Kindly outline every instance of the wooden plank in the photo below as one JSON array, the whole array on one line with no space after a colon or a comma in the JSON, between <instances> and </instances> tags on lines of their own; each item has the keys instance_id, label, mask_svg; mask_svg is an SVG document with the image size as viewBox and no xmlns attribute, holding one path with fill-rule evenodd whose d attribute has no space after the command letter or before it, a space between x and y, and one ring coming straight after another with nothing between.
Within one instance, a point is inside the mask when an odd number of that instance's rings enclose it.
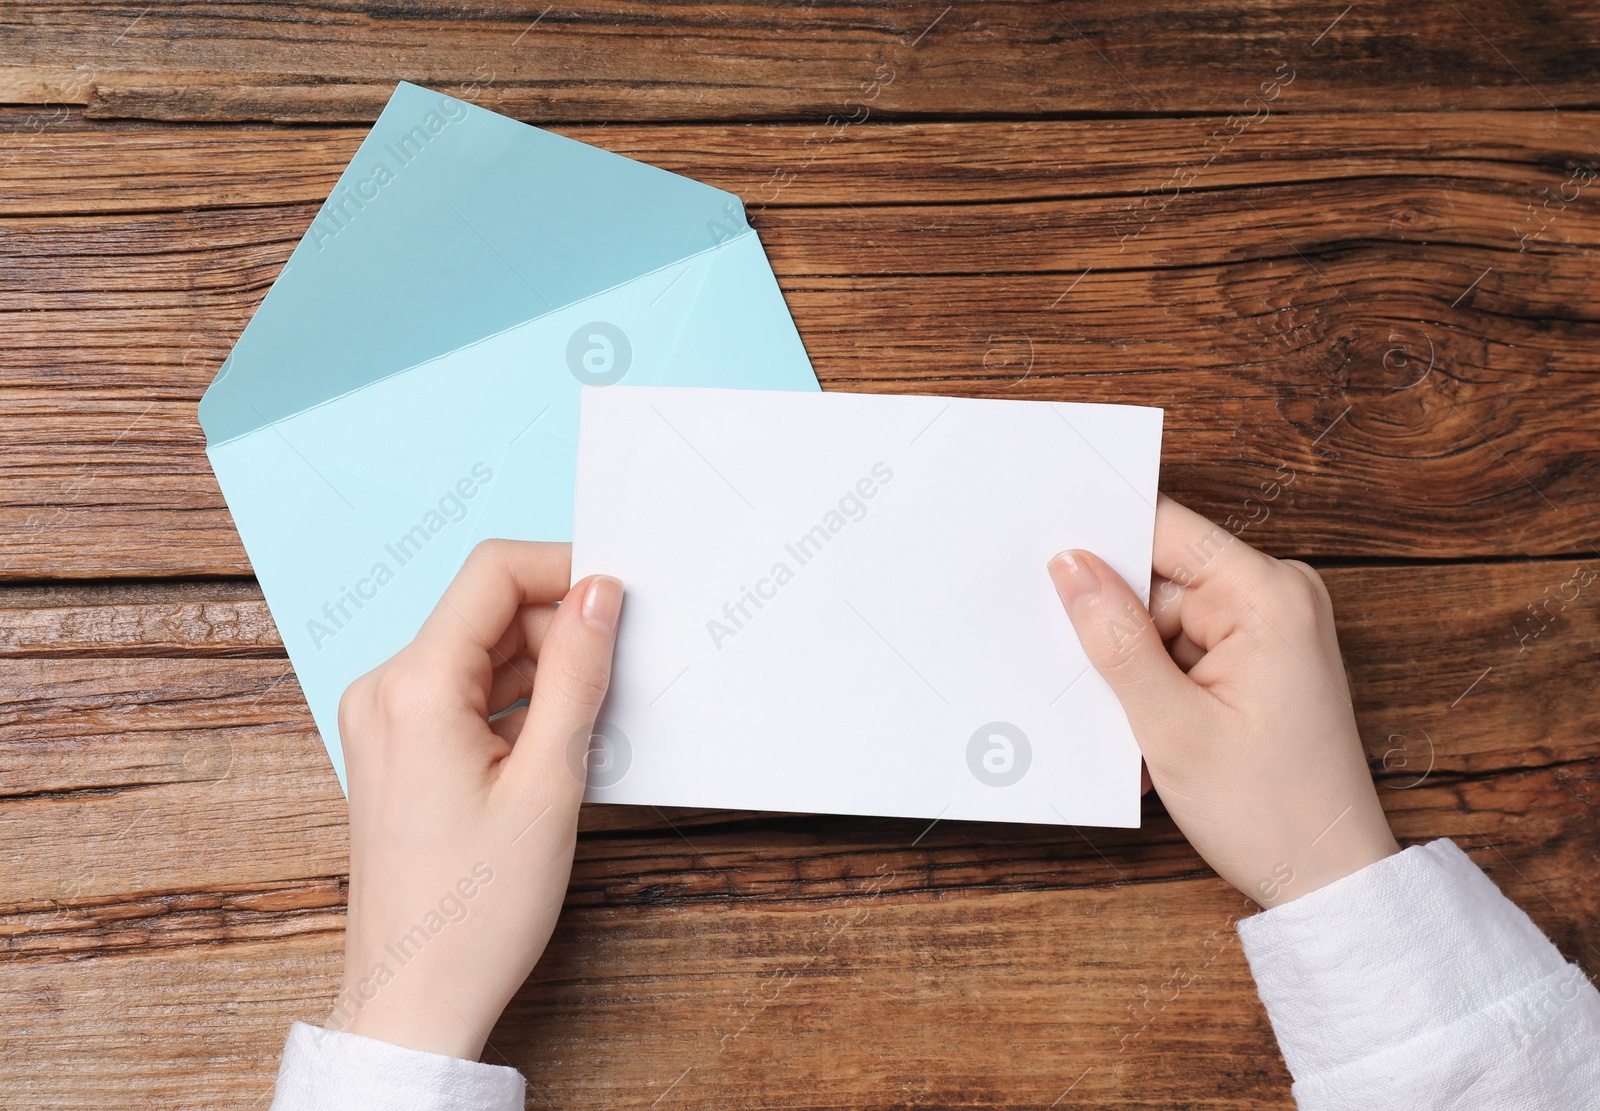
<instances>
[{"instance_id":1,"label":"wooden plank","mask_svg":"<svg viewBox=\"0 0 1600 1111\"><path fill-rule=\"evenodd\" d=\"M751 1099L779 1108L943 1105L1288 1107L1287 1082L1231 928L1248 906L1208 873L1157 808L1137 832L847 818L588 807L567 908L548 956L492 1036L488 1057L521 1067L540 1106L723 1106ZM284 661L228 655L271 650L270 621L247 583L13 587L0 593L0 624L13 628L0 668L0 984L15 1019L0 1041L0 1090L37 1108L132 1102L144 1106L259 1107L289 1020L321 1021L339 976L345 858L342 802ZM1406 843L1455 836L1574 960L1600 968L1589 932L1600 911L1600 891L1587 881L1600 857L1600 710L1571 695L1572 675L1592 674L1600 647L1600 614L1577 560L1327 569L1367 743L1396 832ZM59 628L84 654L62 657L50 637Z\"/></svg>"},{"instance_id":2,"label":"wooden plank","mask_svg":"<svg viewBox=\"0 0 1600 1111\"><path fill-rule=\"evenodd\" d=\"M175 656L259 656L283 658L282 641L256 584L243 581L215 581L200 583L130 583L53 587L13 587L0 592L0 658Z\"/></svg>"},{"instance_id":3,"label":"wooden plank","mask_svg":"<svg viewBox=\"0 0 1600 1111\"><path fill-rule=\"evenodd\" d=\"M1249 188L1340 178L1425 178L1506 190L1520 204L1551 202L1548 237L1560 241L1560 190L1576 166L1593 162L1600 139L1600 119L1586 112L1531 117L1525 112L1269 113L1216 139L1217 118L1135 118L883 123L875 120L837 129L806 124L556 125L550 130L738 193L753 211L794 206L1025 201L1122 194L1168 196L1232 187ZM0 108L8 216L79 215L322 203L366 132L366 127L186 127L126 124L112 128L65 108L49 115L20 108ZM1522 209L1512 208L1527 228L1540 226Z\"/></svg>"},{"instance_id":4,"label":"wooden plank","mask_svg":"<svg viewBox=\"0 0 1600 1111\"><path fill-rule=\"evenodd\" d=\"M0 963L0 986L14 1020L0 1034L0 1082L9 1106L44 1109L100 1107L219 1108L259 1111L267 1106L283 1039L294 1018L325 1020L327 1010L316 1016L309 999L331 994L339 974L343 938L331 935L255 945L195 945L145 958L36 964L17 961Z\"/></svg>"},{"instance_id":5,"label":"wooden plank","mask_svg":"<svg viewBox=\"0 0 1600 1111\"><path fill-rule=\"evenodd\" d=\"M1459 263L1447 288L1424 263L1392 267L1402 273L1363 282L1357 308L1316 287L1319 278L1268 263L1235 268L1087 277L1069 315L1049 320L1049 303L1073 280L1029 277L809 281L788 297L825 388L1153 404L1168 409L1163 486L1220 521L1262 516L1262 489L1286 489L1253 539L1279 555L1445 558L1586 551L1600 511L1592 390L1592 324L1522 319L1462 308L1450 324L1416 323L1472 281ZM129 377L168 377L147 391L37 386L0 391L9 419L1 429L0 573L10 578L239 574L250 569L208 465L192 405L209 371L178 378L183 353L169 348ZM62 314L46 344L92 343L94 330L106 336L105 362L142 345L125 331L114 349L115 321L168 333L175 345L196 334L131 309L105 315L89 335L71 324L88 314ZM52 362L65 377L95 374L96 352L82 348L78 366ZM1481 295L1511 308L1518 274L1486 277L1509 292ZM1330 272L1379 270L1375 261L1323 266ZM1289 301L1297 289L1315 300Z\"/></svg>"},{"instance_id":6,"label":"wooden plank","mask_svg":"<svg viewBox=\"0 0 1600 1111\"><path fill-rule=\"evenodd\" d=\"M1590 120L1526 127L1525 113L1479 113L1455 123L1376 128L1363 118L1284 116L1242 139L1164 210L1138 215L1174 169L1160 162L1192 121L1117 121L1099 142L1075 121L855 128L798 161L814 132L799 127L619 129L619 149L686 167L722 165L723 183L774 201L755 216L820 375L827 387L1161 404L1170 409L1166 485L1220 518L1258 511L1259 486L1280 471L1302 479L1256 535L1279 554L1450 558L1584 552L1596 532L1592 315L1586 306L1600 219L1577 183L1600 131ZM14 308L15 340L0 355L4 483L0 575L17 577L236 574L249 569L205 460L192 406L300 234L356 133L312 131L303 149L277 131L66 131L43 133L22 165L21 216L2 222L0 308ZM875 166L879 194L848 203L852 167ZM46 204L46 181L85 177L81 201ZM1030 165L1066 166L1081 144L1085 173L1042 174ZM287 166L284 204L250 181L273 180ZM216 186L199 185L184 160L216 169ZM1529 200L1581 194L1529 217ZM713 154L694 153L701 133Z\"/></svg>"},{"instance_id":7,"label":"wooden plank","mask_svg":"<svg viewBox=\"0 0 1600 1111\"><path fill-rule=\"evenodd\" d=\"M819 905L853 897L892 871L905 889L959 902L975 891L1047 891L1073 893L1135 885L1165 885L1211 874L1152 798L1141 831L1123 831L839 817L605 807L586 807L567 902L569 908L675 907L685 912L729 904ZM308 833L298 814L283 821L259 800L245 807L204 782L190 784L187 797L212 813L220 835L188 838L176 806L149 806L124 825L129 807L113 798L86 799L71 818L13 799L5 808L72 846L74 857L16 849L16 874L0 892L0 960L65 960L208 943L319 934L339 930L345 893L344 829L331 824ZM1412 779L1386 775L1381 795L1398 838L1408 844L1444 837L1505 851L1507 860L1545 876L1516 897L1551 900L1552 925L1573 953L1582 954L1588 911L1600 908L1587 877L1600 853L1594 819L1600 800L1600 760L1590 757L1547 767L1464 776L1439 771ZM1570 872L1532 859L1559 849L1575 852ZM169 862L155 859L186 843L195 859ZM292 837L305 842L300 859L277 853ZM21 841L10 824L0 833L9 849ZM278 808L312 806L305 797L277 802ZM129 838L126 851L119 836L96 836L117 826Z\"/></svg>"},{"instance_id":8,"label":"wooden plank","mask_svg":"<svg viewBox=\"0 0 1600 1111\"><path fill-rule=\"evenodd\" d=\"M325 902L329 879L343 873L345 806L287 663L281 659L217 658L267 650L269 618L244 589L192 583L183 602L176 588L13 588L0 594L0 619L20 630L0 664L0 793L0 906L19 916L69 914L90 924L125 914L174 921L192 913L231 915L230 905L169 906L166 895L282 893L290 919ZM1507 769L1547 769L1545 787L1586 807L1600 802L1600 706L1571 695L1572 676L1592 673L1600 659L1600 560L1424 567L1335 567L1327 570L1367 751L1399 824L1471 832L1447 813L1443 827L1428 827L1442 799ZM829 898L888 858L920 872L928 889L1109 883L1178 878L1204 870L1158 809L1143 833L1097 832L1092 846L1048 828L939 825L902 859L884 847L912 842L926 822L678 811L669 821L647 808L591 807L572 898L580 905L722 898L733 888L746 898ZM37 642L52 628L65 628L89 647L73 658ZM821 855L814 868L792 864Z\"/></svg>"},{"instance_id":9,"label":"wooden plank","mask_svg":"<svg viewBox=\"0 0 1600 1111\"><path fill-rule=\"evenodd\" d=\"M1593 583L1600 559L1424 566L1328 566L1322 570L1335 602L1347 662L1362 714L1392 713L1367 734L1376 747L1402 719L1466 700L1456 680L1477 678L1488 667L1499 674L1474 686L1465 742L1456 754L1481 753L1486 759L1449 766L1455 771L1476 772L1562 759L1551 750L1493 743L1497 733L1536 719L1524 716L1524 707L1541 707L1540 735L1600 736L1586 702L1561 697L1568 676L1585 672L1600 653L1600 627ZM8 587L0 591L0 656L14 659L251 656L282 657L281 641L257 586L246 581ZM283 667L264 664L251 682L284 677ZM298 695L286 685L281 711L296 707ZM180 683L184 665L174 665L169 681ZM9 688L20 692L27 683L19 676ZM197 671L196 683L213 681ZM1252 526L1239 533L1248 541Z\"/></svg>"},{"instance_id":10,"label":"wooden plank","mask_svg":"<svg viewBox=\"0 0 1600 1111\"><path fill-rule=\"evenodd\" d=\"M815 128L582 128L573 132L745 191L824 383L831 387L1155 403L1170 408L1167 485L1220 517L1239 512L1277 468L1306 478L1257 534L1275 551L1313 556L1444 556L1581 551L1594 533L1595 497L1587 250L1600 234L1578 167L1600 141L1600 124L1563 117L1529 129L1524 114L1481 112L1456 119L1277 116L1236 141L1163 209L1143 206L1173 190L1173 150L1195 146L1195 119L856 126L818 143ZM6 492L0 576L181 575L249 570L205 460L191 407L286 257L358 135L357 131L165 130L97 131L75 116L22 147L11 192L0 250L9 277L0 305L25 311L18 340L0 358ZM1397 516L1417 523L1403 534L1386 527Z\"/></svg>"},{"instance_id":11,"label":"wooden plank","mask_svg":"<svg viewBox=\"0 0 1600 1111\"><path fill-rule=\"evenodd\" d=\"M1159 994L1158 981L1207 962L1205 939L1246 910L1242 899L1213 880L1184 880L1089 892L965 892L960 898L923 894L918 873L909 874L912 894L898 894L907 874L892 862L877 875L889 882L826 909L773 907L771 918L746 926L739 902L706 915L690 914L697 941L652 933L648 980L603 992L620 1010L585 1030L605 957L583 936L559 935L551 956L503 1025L519 1047L524 1013L533 1021L526 1058L540 1077L555 1071L531 1060L539 1050L577 1065L612 1047L651 1056L652 1039L615 1031L636 1008L672 1016L701 1008L675 1002L668 970L700 948L723 955L717 971L770 944L781 954L771 975L703 1039L668 1026L658 1036L686 1060L656 1074L664 1084L694 1066L693 1083L717 1085L700 1098L713 1107L738 1101L727 1087L777 1077L775 1101L784 1106L894 1106L893 1080L909 1081L904 1056L920 1058L921 1097L935 1107L960 1104L964 1095L979 1105L1048 1106L1087 1068L1107 1071L1079 1092L1086 1106L1139 1104L1133 1081L1148 1082L1144 1097L1157 1107L1213 1099L1220 1106L1252 1105L1276 1088L1269 1035L1236 949L1229 944L1206 970L1208 986L1144 1021L1126 1008L1128 987ZM1593 865L1592 819L1573 808L1568 829L1590 828L1581 845L1478 853L1486 866L1572 954L1583 943L1595 897L1571 876ZM824 947L817 939L819 910L844 923L860 911L860 929L847 927ZM631 932L634 915L615 912L602 919L610 930ZM1063 1047L1083 1056L1061 1076ZM1235 1049L1241 1054L1234 1069L1212 1055ZM1547 816L1534 804L1527 814L1535 822ZM811 1084L824 1093L806 1102ZM813 1062L830 1064L825 1078Z\"/></svg>"},{"instance_id":12,"label":"wooden plank","mask_svg":"<svg viewBox=\"0 0 1600 1111\"><path fill-rule=\"evenodd\" d=\"M0 886L34 911L49 911L93 895L195 891L341 875L345 868L344 802L286 660L137 658L75 660L48 658L0 660L6 707L0 715L0 838L8 865Z\"/></svg>"},{"instance_id":13,"label":"wooden plank","mask_svg":"<svg viewBox=\"0 0 1600 1111\"><path fill-rule=\"evenodd\" d=\"M1321 570L1334 602L1341 644L1369 759L1389 790L1401 791L1431 774L1484 774L1499 768L1550 766L1600 756L1600 703L1573 695L1573 677L1600 670L1600 559L1495 564L1327 567Z\"/></svg>"},{"instance_id":14,"label":"wooden plank","mask_svg":"<svg viewBox=\"0 0 1600 1111\"><path fill-rule=\"evenodd\" d=\"M1073 1098L1138 1103L1157 1092L1209 1093L1217 1108L1287 1107L1287 1081L1230 926L1243 904L1211 881L1100 891L1069 899L1054 894L977 892L957 903L893 891L901 877L885 872L889 885L880 894L808 907L732 904L686 911L661 907L567 913L540 968L491 1037L485 1059L522 1068L536 1107L731 1106L759 1098L762 1106L872 1108L920 1105L1046 1106L1078 1079ZM289 1021L324 1019L339 972L339 937L331 935L257 943L218 944L69 962L7 962L0 969L9 997L28 1003L26 1035L0 1050L0 1086L31 1108L81 1107L86 1103L243 1109L263 1104ZM1193 983L1168 1001L1159 988L1181 965ZM1121 932L1114 923L1137 918L1149 926Z\"/></svg>"},{"instance_id":15,"label":"wooden plank","mask_svg":"<svg viewBox=\"0 0 1600 1111\"><path fill-rule=\"evenodd\" d=\"M430 1L365 10L329 3L125 10L81 3L15 3L6 8L0 30L7 60L0 97L9 103L84 104L96 115L181 120L371 120L400 76L475 99L494 109L541 120L683 120L884 117L1067 113L1143 114L1241 111L1275 75L1294 73L1293 102L1299 110L1507 108L1546 110L1595 104L1588 45L1600 35L1600 14L1580 6L1531 14L1508 0L1418 9L1396 5L1312 12L1284 0L1190 5L1158 0L1115 5L1030 3L758 6L654 5L634 0L594 0L559 10L505 0L463 7Z\"/></svg>"},{"instance_id":16,"label":"wooden plank","mask_svg":"<svg viewBox=\"0 0 1600 1111\"><path fill-rule=\"evenodd\" d=\"M1450 269L1437 277L1435 295L1451 295L1432 312L1454 323L1446 308L1467 290L1455 281L1465 272L1469 282L1488 268L1527 279L1525 291L1503 280L1473 289L1472 309L1502 309L1493 301L1499 288L1513 296L1512 313L1539 312L1579 321L1590 319L1571 301L1591 267L1584 250L1595 245L1600 224L1592 206L1572 206L1530 250L1522 250L1518 222L1525 210L1503 185L1420 176L1349 179L1196 192L1166 214L1142 223L1125 195L930 205L892 203L768 208L754 219L779 278L920 277L955 275L1065 275L1056 292L1086 269L1123 273L1274 262L1331 301L1361 299L1364 290L1349 275L1322 270L1344 259L1367 264L1366 280L1382 288L1384 270L1422 259ZM171 312L201 298L203 304L228 303L244 295L251 311L316 213L310 204L277 207L85 217L27 217L4 220L9 285L0 293L0 309L39 311L44 322L63 312L125 308L136 295L152 310Z\"/></svg>"},{"instance_id":17,"label":"wooden plank","mask_svg":"<svg viewBox=\"0 0 1600 1111\"><path fill-rule=\"evenodd\" d=\"M1251 907L1213 877L1081 888L928 890L923 871L885 854L851 889L818 901L775 902L736 897L688 902L616 900L568 908L545 959L492 1035L486 1058L520 1067L539 1107L660 1106L668 1093L689 1106L726 1106L758 1099L775 1107L1046 1106L1069 1093L1084 1106L1287 1107L1287 1081L1232 931ZM272 1059L290 1019L321 1021L338 978L339 934L320 929L267 943L189 936L178 946L111 950L73 960L34 958L0 962L0 982L26 1014L26 1043L0 1047L0 1086L33 1108L78 1106L113 1092L148 1106L249 1107L271 1085ZM1545 769L1408 792L1400 835L1453 833L1569 955L1595 966L1586 934L1600 905L1587 876L1597 855L1593 810L1549 786L1553 773ZM1005 827L989 827L994 854L1009 848Z\"/></svg>"}]
</instances>

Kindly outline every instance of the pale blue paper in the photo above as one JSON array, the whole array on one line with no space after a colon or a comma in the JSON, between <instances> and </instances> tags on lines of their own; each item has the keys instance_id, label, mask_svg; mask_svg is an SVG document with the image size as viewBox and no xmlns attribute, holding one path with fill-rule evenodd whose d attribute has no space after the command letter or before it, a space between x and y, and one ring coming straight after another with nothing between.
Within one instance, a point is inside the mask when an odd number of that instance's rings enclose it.
<instances>
[{"instance_id":1,"label":"pale blue paper","mask_svg":"<svg viewBox=\"0 0 1600 1111\"><path fill-rule=\"evenodd\" d=\"M477 540L492 536L539 540L570 540L580 376L613 372L626 383L816 390L817 382L754 230L735 195L532 127L413 85L401 84L199 404L208 454L342 785L346 778L336 719L344 687L409 641ZM632 352L624 367L606 326L621 330Z\"/></svg>"}]
</instances>

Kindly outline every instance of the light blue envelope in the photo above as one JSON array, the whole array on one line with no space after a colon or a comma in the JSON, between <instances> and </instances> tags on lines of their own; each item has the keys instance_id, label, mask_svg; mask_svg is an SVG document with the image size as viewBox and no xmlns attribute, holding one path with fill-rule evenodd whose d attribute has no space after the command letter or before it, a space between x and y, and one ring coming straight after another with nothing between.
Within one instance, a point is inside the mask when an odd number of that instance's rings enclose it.
<instances>
[{"instance_id":1,"label":"light blue envelope","mask_svg":"<svg viewBox=\"0 0 1600 1111\"><path fill-rule=\"evenodd\" d=\"M341 783L345 778L336 707L347 684L397 651L413 636L474 544L485 537L570 540L580 384L585 382L817 390L815 377L759 241L735 195L530 126L413 85L401 84L199 403L211 462Z\"/></svg>"}]
</instances>

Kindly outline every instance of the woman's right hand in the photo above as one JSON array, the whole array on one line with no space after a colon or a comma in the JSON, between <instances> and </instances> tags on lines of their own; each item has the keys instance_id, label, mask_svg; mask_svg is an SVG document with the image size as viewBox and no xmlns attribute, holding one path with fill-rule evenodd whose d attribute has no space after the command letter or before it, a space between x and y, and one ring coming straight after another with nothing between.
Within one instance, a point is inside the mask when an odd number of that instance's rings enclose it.
<instances>
[{"instance_id":1,"label":"woman's right hand","mask_svg":"<svg viewBox=\"0 0 1600 1111\"><path fill-rule=\"evenodd\" d=\"M1317 572L1303 563L1271 559L1163 494L1157 507L1150 611L1111 568L1091 553L1067 550L1050 560L1049 572L1091 662L1121 700L1148 766L1150 779L1179 828L1220 876L1266 908L1315 890L1398 851L1377 796L1357 730L1328 594Z\"/></svg>"}]
</instances>

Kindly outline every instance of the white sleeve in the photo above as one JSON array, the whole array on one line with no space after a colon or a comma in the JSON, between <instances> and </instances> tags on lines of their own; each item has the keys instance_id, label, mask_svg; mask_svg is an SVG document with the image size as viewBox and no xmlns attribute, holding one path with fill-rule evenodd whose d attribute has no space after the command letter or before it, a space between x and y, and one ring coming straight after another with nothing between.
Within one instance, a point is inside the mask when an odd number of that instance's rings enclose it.
<instances>
[{"instance_id":1,"label":"white sleeve","mask_svg":"<svg viewBox=\"0 0 1600 1111\"><path fill-rule=\"evenodd\" d=\"M1600 1108L1600 995L1578 967L1568 964L1545 936L1452 841L1442 840L1405 850L1324 888L1239 922L1239 937L1294 1083L1293 1092L1301 1111L1344 1109L1575 1111Z\"/></svg>"},{"instance_id":2,"label":"white sleeve","mask_svg":"<svg viewBox=\"0 0 1600 1111\"><path fill-rule=\"evenodd\" d=\"M525 1081L515 1069L413 1050L363 1036L333 1031L298 1022L292 1025L282 1056L272 1111L523 1111Z\"/></svg>"}]
</instances>

